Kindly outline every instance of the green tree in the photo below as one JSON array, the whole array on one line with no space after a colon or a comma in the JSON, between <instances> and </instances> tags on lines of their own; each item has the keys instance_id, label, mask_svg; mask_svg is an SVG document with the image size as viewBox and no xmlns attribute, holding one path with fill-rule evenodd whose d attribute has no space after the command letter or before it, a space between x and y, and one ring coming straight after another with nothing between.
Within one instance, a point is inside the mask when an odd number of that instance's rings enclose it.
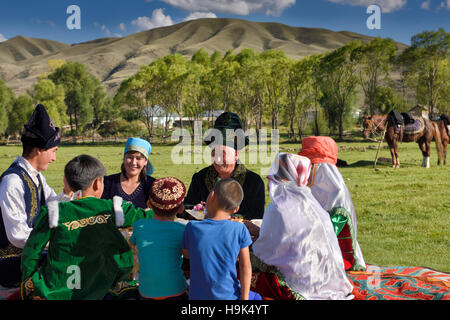
<instances>
[{"instance_id":1,"label":"green tree","mask_svg":"<svg viewBox=\"0 0 450 320\"><path fill-rule=\"evenodd\" d=\"M9 115L8 133L14 135L20 134L22 132L24 124L26 124L31 116L34 110L33 101L31 97L27 94L23 94L15 99L12 105L11 111Z\"/></svg>"},{"instance_id":2,"label":"green tree","mask_svg":"<svg viewBox=\"0 0 450 320\"><path fill-rule=\"evenodd\" d=\"M96 87L96 82L91 74L87 70L83 64L76 62L68 62L55 70L55 71L47 77L57 85L62 85L65 91L65 103L67 107L66 113L69 117L69 121L71 128L71 132L73 135L73 127L75 126L75 132L81 132L86 124L92 120L93 116L93 109L91 105L91 101Z\"/></svg>"},{"instance_id":3,"label":"green tree","mask_svg":"<svg viewBox=\"0 0 450 320\"><path fill-rule=\"evenodd\" d=\"M11 89L6 86L4 82L0 79L0 134L3 135L5 134L9 124L9 117L8 117L11 106L14 100L14 95Z\"/></svg>"},{"instance_id":4,"label":"green tree","mask_svg":"<svg viewBox=\"0 0 450 320\"><path fill-rule=\"evenodd\" d=\"M179 54L174 54L162 58L167 67L167 72L165 76L164 86L165 86L168 104L165 106L175 111L179 117L180 121L180 128L182 131L184 127L182 119L184 115L184 103L187 94L189 78L189 70L186 58ZM180 143L183 139L183 136L180 136Z\"/></svg>"},{"instance_id":5,"label":"green tree","mask_svg":"<svg viewBox=\"0 0 450 320\"><path fill-rule=\"evenodd\" d=\"M107 94L100 80L94 77L93 78L93 85L94 89L91 97L90 104L92 108L93 114L93 119L92 123L94 128L98 127L103 120L106 115L103 110L107 107L106 103L111 102L107 98Z\"/></svg>"},{"instance_id":6,"label":"green tree","mask_svg":"<svg viewBox=\"0 0 450 320\"><path fill-rule=\"evenodd\" d=\"M207 106L207 101L203 87L205 84L204 80L205 76L210 70L210 57L202 48L196 52L188 63L188 78L187 83L188 89L186 90L185 109L186 113L191 120L192 118L192 127L193 125L193 121L200 119Z\"/></svg>"},{"instance_id":7,"label":"green tree","mask_svg":"<svg viewBox=\"0 0 450 320\"><path fill-rule=\"evenodd\" d=\"M33 98L34 104L42 104L45 106L50 117L56 126L62 126L68 124L68 117L66 113L65 98L65 93L63 85L55 85L52 80L46 79L42 79L34 86Z\"/></svg>"},{"instance_id":8,"label":"green tree","mask_svg":"<svg viewBox=\"0 0 450 320\"><path fill-rule=\"evenodd\" d=\"M135 112L140 120L145 124L148 132L150 141L152 141L153 135L153 106L151 100L152 93L156 85L155 82L155 67L147 66L142 66L140 70L133 76L123 81L117 93L114 98L114 105L123 107L124 106Z\"/></svg>"},{"instance_id":9,"label":"green tree","mask_svg":"<svg viewBox=\"0 0 450 320\"><path fill-rule=\"evenodd\" d=\"M419 102L427 105L430 118L434 116L439 102L443 100L441 96L445 96L449 79L448 74L446 70L450 56L450 34L441 28L436 31L427 31L414 35L411 39L411 46L404 51L399 57L399 61L409 74L412 86L416 88L416 95Z\"/></svg>"},{"instance_id":10,"label":"green tree","mask_svg":"<svg viewBox=\"0 0 450 320\"><path fill-rule=\"evenodd\" d=\"M329 121L335 118L338 120L338 126L339 138L342 139L343 137L345 115L350 113L352 104L355 100L356 90L358 80L356 73L358 62L356 51L361 45L361 41L354 41L342 47L338 48L327 54L323 57L320 68L320 78L321 86L324 96L321 101L326 109Z\"/></svg>"},{"instance_id":11,"label":"green tree","mask_svg":"<svg viewBox=\"0 0 450 320\"><path fill-rule=\"evenodd\" d=\"M389 38L385 39L380 38L376 38L369 43L361 45L354 50L360 65L358 74L359 76L359 82L365 94L365 103L368 107L370 114L375 114L379 111L376 99L377 92L383 81L389 81L392 68L392 64L396 57L397 46L393 40Z\"/></svg>"},{"instance_id":12,"label":"green tree","mask_svg":"<svg viewBox=\"0 0 450 320\"><path fill-rule=\"evenodd\" d=\"M297 122L297 126L299 137L301 140L306 125L308 110L311 107L317 108L321 92L316 80L315 75L319 61L318 56L310 56L300 60L291 60L288 72L287 98L288 102L286 110L287 116L289 120L289 137L291 140L295 140L295 122Z\"/></svg>"},{"instance_id":13,"label":"green tree","mask_svg":"<svg viewBox=\"0 0 450 320\"><path fill-rule=\"evenodd\" d=\"M215 80L220 84L219 95L219 99L218 99L221 103L221 109L224 111L231 111L235 105L235 94L236 84L235 80L240 67L238 62L236 61L232 49L225 54L222 60L218 61L215 65L214 70L212 71L215 76Z\"/></svg>"},{"instance_id":14,"label":"green tree","mask_svg":"<svg viewBox=\"0 0 450 320\"><path fill-rule=\"evenodd\" d=\"M439 72L439 78L442 83L438 97L436 102L436 106L440 113L450 114L450 59L442 60L442 67Z\"/></svg>"},{"instance_id":15,"label":"green tree","mask_svg":"<svg viewBox=\"0 0 450 320\"><path fill-rule=\"evenodd\" d=\"M222 86L218 76L216 72L220 63L222 58L220 54L217 51L211 55L209 65L203 71L200 81L200 91L201 99L203 102L204 107L204 111L208 111L209 117L209 121L212 128L214 120L213 117L214 111L215 111L223 107L222 100Z\"/></svg>"},{"instance_id":16,"label":"green tree","mask_svg":"<svg viewBox=\"0 0 450 320\"><path fill-rule=\"evenodd\" d=\"M286 95L288 79L288 61L289 61L284 52L277 50L267 50L260 55L265 68L265 83L267 103L270 107L272 118L272 129L278 129L280 112L287 103L286 99Z\"/></svg>"},{"instance_id":17,"label":"green tree","mask_svg":"<svg viewBox=\"0 0 450 320\"><path fill-rule=\"evenodd\" d=\"M236 86L235 89L235 97L236 109L240 114L242 118L243 126L244 131L250 128L252 120L254 121L258 132L261 128L263 102L264 86L264 71L259 54L254 49L243 49L239 54L235 56L235 60L239 63L239 67L237 70L235 81Z\"/></svg>"},{"instance_id":18,"label":"green tree","mask_svg":"<svg viewBox=\"0 0 450 320\"><path fill-rule=\"evenodd\" d=\"M388 114L392 110L403 111L407 111L404 104L402 98L398 94L394 88L390 87L379 87L376 93L375 102L379 111L383 114Z\"/></svg>"}]
</instances>

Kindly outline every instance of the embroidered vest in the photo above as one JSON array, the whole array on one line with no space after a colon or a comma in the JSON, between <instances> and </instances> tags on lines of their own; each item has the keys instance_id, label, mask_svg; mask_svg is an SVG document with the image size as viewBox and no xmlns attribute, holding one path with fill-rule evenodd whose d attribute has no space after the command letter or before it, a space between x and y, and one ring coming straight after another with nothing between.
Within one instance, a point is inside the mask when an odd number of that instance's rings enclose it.
<instances>
[{"instance_id":1,"label":"embroidered vest","mask_svg":"<svg viewBox=\"0 0 450 320\"><path fill-rule=\"evenodd\" d=\"M22 180L24 187L24 199L27 216L27 223L30 228L33 227L39 213L41 205L45 204L45 199L40 199L39 190L25 169L24 169L15 162L0 176L0 183L6 175L13 174L17 174ZM7 237L2 214L0 208L0 260L20 256L23 250L14 246L9 241Z\"/></svg>"}]
</instances>

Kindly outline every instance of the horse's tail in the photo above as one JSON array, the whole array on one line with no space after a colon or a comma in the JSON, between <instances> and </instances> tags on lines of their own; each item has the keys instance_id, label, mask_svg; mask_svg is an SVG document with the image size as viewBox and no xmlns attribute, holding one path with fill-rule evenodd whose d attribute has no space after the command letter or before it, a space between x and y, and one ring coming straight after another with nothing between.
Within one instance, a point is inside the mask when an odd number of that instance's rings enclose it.
<instances>
[{"instance_id":1,"label":"horse's tail","mask_svg":"<svg viewBox=\"0 0 450 320\"><path fill-rule=\"evenodd\" d=\"M440 133L440 129L436 123L435 122L431 122L433 127L433 136L435 140L437 150L438 154L438 164L443 163L444 159L444 153L441 135Z\"/></svg>"}]
</instances>

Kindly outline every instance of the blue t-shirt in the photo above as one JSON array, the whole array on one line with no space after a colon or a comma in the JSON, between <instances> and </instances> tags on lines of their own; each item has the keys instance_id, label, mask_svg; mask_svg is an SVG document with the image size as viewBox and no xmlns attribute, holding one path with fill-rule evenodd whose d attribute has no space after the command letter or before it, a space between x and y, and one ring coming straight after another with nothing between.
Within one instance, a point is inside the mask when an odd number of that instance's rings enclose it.
<instances>
[{"instance_id":1,"label":"blue t-shirt","mask_svg":"<svg viewBox=\"0 0 450 320\"><path fill-rule=\"evenodd\" d=\"M155 219L137 220L133 227L133 234L130 239L130 243L137 244L139 264L139 291L144 297L153 298L170 296L182 293L186 290L187 286L186 280L182 268L182 251L181 246L185 225L174 221L162 221Z\"/></svg>"},{"instance_id":2,"label":"blue t-shirt","mask_svg":"<svg viewBox=\"0 0 450 320\"><path fill-rule=\"evenodd\" d=\"M235 300L240 299L240 284L237 276L236 263L240 250L249 246L252 242L249 232L245 225L241 223L227 220L220 220L207 219L200 221L192 221L187 224L184 234L182 243L182 247L188 251L190 262L190 278L189 299L194 300Z\"/></svg>"}]
</instances>

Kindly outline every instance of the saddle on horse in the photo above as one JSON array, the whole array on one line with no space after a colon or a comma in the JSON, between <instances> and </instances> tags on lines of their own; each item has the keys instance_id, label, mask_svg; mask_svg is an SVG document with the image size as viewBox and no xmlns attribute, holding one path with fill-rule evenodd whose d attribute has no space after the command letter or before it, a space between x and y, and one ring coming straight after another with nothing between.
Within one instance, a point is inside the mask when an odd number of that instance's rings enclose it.
<instances>
[{"instance_id":1,"label":"saddle on horse","mask_svg":"<svg viewBox=\"0 0 450 320\"><path fill-rule=\"evenodd\" d=\"M393 123L396 133L400 133L401 128L404 128L402 133L408 135L412 135L417 134L423 131L425 127L424 121L422 117L414 117L409 113L401 113L392 109L388 116Z\"/></svg>"}]
</instances>

